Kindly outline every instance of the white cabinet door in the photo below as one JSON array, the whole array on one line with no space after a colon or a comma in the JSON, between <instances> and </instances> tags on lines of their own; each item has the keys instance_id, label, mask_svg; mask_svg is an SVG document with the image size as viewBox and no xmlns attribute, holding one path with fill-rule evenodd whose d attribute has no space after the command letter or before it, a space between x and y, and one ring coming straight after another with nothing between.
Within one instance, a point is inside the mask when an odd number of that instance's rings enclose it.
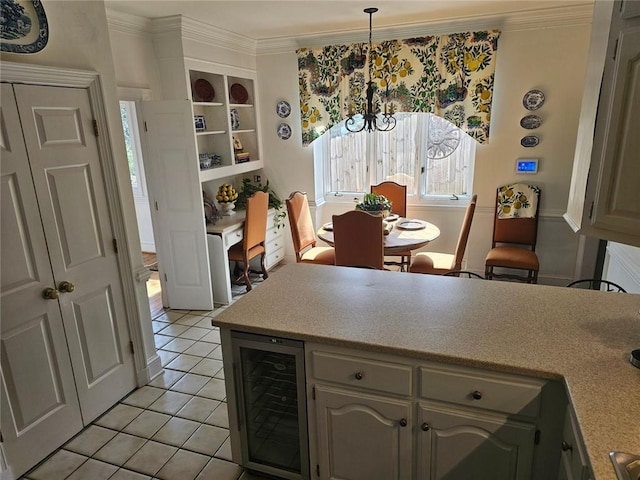
<instances>
[{"instance_id":1,"label":"white cabinet door","mask_svg":"<svg viewBox=\"0 0 640 480\"><path fill-rule=\"evenodd\" d=\"M146 134L145 148L147 160L146 164L150 197L155 208L154 217L154 230L163 292L167 293L168 307L175 309L194 309L209 310L213 308L213 299L207 245L202 193L199 175L199 166L194 137L194 121L190 101L163 101L159 102L142 102Z\"/></svg>"},{"instance_id":2,"label":"white cabinet door","mask_svg":"<svg viewBox=\"0 0 640 480\"><path fill-rule=\"evenodd\" d=\"M640 109L640 14L634 2L624 2L620 10L620 3L616 1L613 11L609 42L599 103L587 192L587 201L592 203L586 208L584 224L589 222L595 236L640 247L640 169L638 163L640 148L640 121L637 113Z\"/></svg>"},{"instance_id":3,"label":"white cabinet door","mask_svg":"<svg viewBox=\"0 0 640 480\"><path fill-rule=\"evenodd\" d=\"M418 480L448 480L472 478L474 480L525 480L531 477L535 432L535 425L500 418L484 414L437 407L420 403L419 409L418 474Z\"/></svg>"},{"instance_id":4,"label":"white cabinet door","mask_svg":"<svg viewBox=\"0 0 640 480\"><path fill-rule=\"evenodd\" d=\"M335 389L316 385L316 408L320 473L320 479L345 480L398 480L411 478L412 470L412 413L411 402L353 391Z\"/></svg>"},{"instance_id":5,"label":"white cabinet door","mask_svg":"<svg viewBox=\"0 0 640 480\"><path fill-rule=\"evenodd\" d=\"M4 453L15 476L19 476L82 428L82 422L64 330L59 302L42 298L44 288L55 288L45 237L42 228L31 173L11 85L2 83L2 103L0 107L1 163L0 207L1 233L0 247L1 303L0 342L2 374L1 421Z\"/></svg>"}]
</instances>

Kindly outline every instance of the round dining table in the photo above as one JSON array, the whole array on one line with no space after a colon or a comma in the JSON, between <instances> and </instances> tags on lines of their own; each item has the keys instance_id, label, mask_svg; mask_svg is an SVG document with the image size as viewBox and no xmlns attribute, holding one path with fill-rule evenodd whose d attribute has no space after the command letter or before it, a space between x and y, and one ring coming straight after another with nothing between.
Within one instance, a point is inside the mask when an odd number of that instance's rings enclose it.
<instances>
[{"instance_id":1,"label":"round dining table","mask_svg":"<svg viewBox=\"0 0 640 480\"><path fill-rule=\"evenodd\" d=\"M384 235L384 256L401 255L410 250L416 250L426 245L440 236L440 229L435 225L425 221L417 219L400 217L396 221L386 223L392 226L391 230L388 234ZM334 238L332 224L329 222L321 227L317 232L317 237L331 246L334 246Z\"/></svg>"}]
</instances>

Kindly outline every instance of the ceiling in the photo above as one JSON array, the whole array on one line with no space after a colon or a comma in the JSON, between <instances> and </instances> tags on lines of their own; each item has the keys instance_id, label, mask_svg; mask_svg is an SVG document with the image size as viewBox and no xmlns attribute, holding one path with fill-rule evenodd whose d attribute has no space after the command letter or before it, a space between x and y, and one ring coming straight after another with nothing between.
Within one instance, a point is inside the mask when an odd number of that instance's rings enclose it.
<instances>
[{"instance_id":1,"label":"ceiling","mask_svg":"<svg viewBox=\"0 0 640 480\"><path fill-rule=\"evenodd\" d=\"M594 3L593 0L382 0L367 2L346 0L336 1L312 0L174 0L105 0L106 8L151 19L176 15L182 15L254 40L263 40L325 34L368 29L368 16L362 11L367 7L375 6L380 9L373 17L373 27L397 26L450 20L462 17L469 18L502 15L511 13Z\"/></svg>"}]
</instances>

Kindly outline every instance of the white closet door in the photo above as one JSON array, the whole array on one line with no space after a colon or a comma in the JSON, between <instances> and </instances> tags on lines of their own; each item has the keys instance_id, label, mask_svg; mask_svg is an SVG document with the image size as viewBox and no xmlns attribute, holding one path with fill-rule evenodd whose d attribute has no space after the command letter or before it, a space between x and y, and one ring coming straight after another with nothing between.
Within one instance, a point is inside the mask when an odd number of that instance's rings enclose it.
<instances>
[{"instance_id":1,"label":"white closet door","mask_svg":"<svg viewBox=\"0 0 640 480\"><path fill-rule=\"evenodd\" d=\"M0 248L1 320L0 342L2 374L1 419L4 452L15 476L19 476L63 443L83 427L65 335L59 301L45 300L42 295L43 289L56 287L53 277L30 169L11 85L2 84L0 114L1 183L0 188Z\"/></svg>"},{"instance_id":2,"label":"white closet door","mask_svg":"<svg viewBox=\"0 0 640 480\"><path fill-rule=\"evenodd\" d=\"M154 228L163 292L167 292L168 307L180 309L194 309L209 310L213 308L213 299L207 247L202 192L199 176L199 166L194 137L193 113L189 101L163 101L159 102L142 102L144 120L146 127L147 171L150 196L156 209Z\"/></svg>"},{"instance_id":3,"label":"white closet door","mask_svg":"<svg viewBox=\"0 0 640 480\"><path fill-rule=\"evenodd\" d=\"M127 319L114 244L101 163L93 126L93 117L88 93L85 89L22 85L15 85L14 89L33 177L56 286L61 291L59 299L84 424L89 423L133 389L136 385ZM75 288L70 292L63 292L62 282L70 282Z\"/></svg>"}]
</instances>

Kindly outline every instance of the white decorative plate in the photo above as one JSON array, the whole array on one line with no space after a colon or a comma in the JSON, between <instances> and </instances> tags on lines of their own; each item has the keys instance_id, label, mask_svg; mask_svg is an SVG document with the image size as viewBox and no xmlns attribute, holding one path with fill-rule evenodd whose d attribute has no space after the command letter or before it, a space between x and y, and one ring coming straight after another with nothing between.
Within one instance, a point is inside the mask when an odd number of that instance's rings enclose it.
<instances>
[{"instance_id":1,"label":"white decorative plate","mask_svg":"<svg viewBox=\"0 0 640 480\"><path fill-rule=\"evenodd\" d=\"M403 220L396 224L396 227L400 229L409 230L417 230L424 229L426 225L422 222L418 220Z\"/></svg>"},{"instance_id":2,"label":"white decorative plate","mask_svg":"<svg viewBox=\"0 0 640 480\"><path fill-rule=\"evenodd\" d=\"M284 101L279 101L276 106L276 112L279 117L284 118L288 117L289 116L291 112L291 108L290 104L286 101L282 100Z\"/></svg>"},{"instance_id":3,"label":"white decorative plate","mask_svg":"<svg viewBox=\"0 0 640 480\"><path fill-rule=\"evenodd\" d=\"M545 101L545 96L543 92L539 90L534 89L529 91L524 95L523 100L523 106L528 110L532 111L537 110L542 107Z\"/></svg>"},{"instance_id":4,"label":"white decorative plate","mask_svg":"<svg viewBox=\"0 0 640 480\"><path fill-rule=\"evenodd\" d=\"M287 124L286 123L282 123L278 125L277 130L277 134L280 139L286 140L290 138L292 133L291 127Z\"/></svg>"},{"instance_id":5,"label":"white decorative plate","mask_svg":"<svg viewBox=\"0 0 640 480\"><path fill-rule=\"evenodd\" d=\"M323 225L322 228L327 231L332 231L333 229L333 224L332 222L328 222Z\"/></svg>"}]
</instances>

